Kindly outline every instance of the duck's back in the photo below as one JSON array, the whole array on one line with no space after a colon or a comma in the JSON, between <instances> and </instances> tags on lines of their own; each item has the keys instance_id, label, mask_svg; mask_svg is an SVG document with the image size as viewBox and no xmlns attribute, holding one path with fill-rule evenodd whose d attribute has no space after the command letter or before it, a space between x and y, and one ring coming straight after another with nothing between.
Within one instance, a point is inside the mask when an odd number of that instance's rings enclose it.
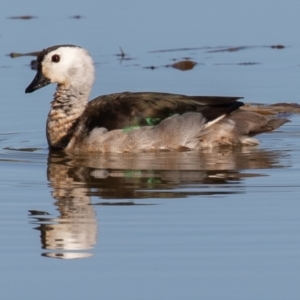
<instances>
[{"instance_id":1,"label":"duck's back","mask_svg":"<svg viewBox=\"0 0 300 300\"><path fill-rule=\"evenodd\" d=\"M125 152L171 150L186 149L197 149L222 145L240 145L244 144L251 145L259 142L251 136L259 133L275 129L287 121L282 119L271 120L267 117L251 112L239 110L243 103L238 101L239 97L218 97L190 96L161 93L131 93L124 93L101 96L89 102L79 121L75 139L68 145L68 150L87 152L93 151L106 152Z\"/></svg>"},{"instance_id":2,"label":"duck's back","mask_svg":"<svg viewBox=\"0 0 300 300\"><path fill-rule=\"evenodd\" d=\"M103 127L109 130L122 129L134 126L153 126L158 124L165 119L176 114L180 115L187 112L197 112L202 114L208 122L218 118L222 115L229 114L244 104L239 101L240 97L225 97L203 96L191 96L163 93L156 93L152 92L138 93L125 92L123 93L110 94L98 97L89 102L82 116L82 121L86 126L88 131L92 130L96 127Z\"/></svg>"}]
</instances>

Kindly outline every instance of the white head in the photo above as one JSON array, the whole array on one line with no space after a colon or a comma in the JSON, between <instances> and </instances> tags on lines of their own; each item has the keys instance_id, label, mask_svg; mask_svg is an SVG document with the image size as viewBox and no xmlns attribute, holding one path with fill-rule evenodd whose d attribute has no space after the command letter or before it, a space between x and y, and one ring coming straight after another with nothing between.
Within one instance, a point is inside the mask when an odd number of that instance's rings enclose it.
<instances>
[{"instance_id":1,"label":"white head","mask_svg":"<svg viewBox=\"0 0 300 300\"><path fill-rule=\"evenodd\" d=\"M93 62L91 57L87 51L80 47L72 45L62 45L58 46L54 46L41 51L37 59L38 63L38 68L37 73L31 84L27 88L25 92L28 93L36 90L51 83L56 83L64 87L69 88L70 86L83 91L90 91L92 85L94 81L94 75L95 71Z\"/></svg>"}]
</instances>

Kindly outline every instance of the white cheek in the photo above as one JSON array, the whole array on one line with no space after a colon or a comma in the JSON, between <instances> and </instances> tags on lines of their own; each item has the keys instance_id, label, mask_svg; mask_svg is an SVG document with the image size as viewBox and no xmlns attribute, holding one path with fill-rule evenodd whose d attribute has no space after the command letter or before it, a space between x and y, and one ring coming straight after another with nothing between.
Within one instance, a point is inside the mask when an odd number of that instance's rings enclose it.
<instances>
[{"instance_id":1,"label":"white cheek","mask_svg":"<svg viewBox=\"0 0 300 300\"><path fill-rule=\"evenodd\" d=\"M43 66L43 70L42 71L44 76L49 79L51 83L67 84L66 83L66 77L64 76L64 72L57 67L59 66L50 65L52 66Z\"/></svg>"},{"instance_id":2,"label":"white cheek","mask_svg":"<svg viewBox=\"0 0 300 300\"><path fill-rule=\"evenodd\" d=\"M50 79L51 75L51 73L48 67L44 66L42 66L42 73L46 78Z\"/></svg>"},{"instance_id":3,"label":"white cheek","mask_svg":"<svg viewBox=\"0 0 300 300\"><path fill-rule=\"evenodd\" d=\"M52 83L55 83L64 84L66 80L65 79L63 75L61 74L52 74L51 78L50 79Z\"/></svg>"}]
</instances>

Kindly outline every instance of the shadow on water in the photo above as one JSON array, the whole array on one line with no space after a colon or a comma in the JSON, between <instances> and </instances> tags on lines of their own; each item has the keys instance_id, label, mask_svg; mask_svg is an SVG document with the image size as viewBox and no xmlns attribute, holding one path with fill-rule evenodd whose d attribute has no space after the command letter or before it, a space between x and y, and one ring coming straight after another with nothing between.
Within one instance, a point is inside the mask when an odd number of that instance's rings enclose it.
<instances>
[{"instance_id":1,"label":"shadow on water","mask_svg":"<svg viewBox=\"0 0 300 300\"><path fill-rule=\"evenodd\" d=\"M244 148L230 149L226 148L199 152L177 152L130 154L110 154L83 156L71 156L58 153L50 153L48 157L47 176L52 196L55 200L54 204L58 212L58 216L52 216L46 211L30 210L30 223L35 225L40 234L42 249L46 250L42 256L66 259L90 257L91 253L86 251L96 246L98 228L95 207L100 206L113 206L158 205L157 199L187 198L192 196L205 197L220 197L230 194L245 193L244 180L249 177L266 176L261 169L279 168L284 167L280 162L284 151L270 151L254 148Z\"/></svg>"}]
</instances>

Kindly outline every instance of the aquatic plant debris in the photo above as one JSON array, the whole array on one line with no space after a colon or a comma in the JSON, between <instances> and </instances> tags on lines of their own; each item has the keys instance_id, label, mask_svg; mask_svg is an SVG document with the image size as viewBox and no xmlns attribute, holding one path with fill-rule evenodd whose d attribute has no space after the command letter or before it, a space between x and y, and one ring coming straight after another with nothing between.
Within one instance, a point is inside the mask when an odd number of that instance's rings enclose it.
<instances>
[{"instance_id":1,"label":"aquatic plant debris","mask_svg":"<svg viewBox=\"0 0 300 300\"><path fill-rule=\"evenodd\" d=\"M179 61L170 65L166 65L166 67L170 67L183 71L185 71L193 69L196 64L197 66L197 63L193 61L189 60L185 60L183 61Z\"/></svg>"},{"instance_id":2,"label":"aquatic plant debris","mask_svg":"<svg viewBox=\"0 0 300 300\"><path fill-rule=\"evenodd\" d=\"M153 70L158 68L158 67L151 65L153 66L142 67L145 69L149 69Z\"/></svg>"},{"instance_id":3,"label":"aquatic plant debris","mask_svg":"<svg viewBox=\"0 0 300 300\"><path fill-rule=\"evenodd\" d=\"M257 65L262 63L256 62L242 62L240 63L216 63L213 65L221 65L219 66L226 65L235 65L248 66Z\"/></svg>"},{"instance_id":4,"label":"aquatic plant debris","mask_svg":"<svg viewBox=\"0 0 300 300\"><path fill-rule=\"evenodd\" d=\"M233 52L254 48L264 48L279 49L283 49L286 47L285 46L281 44L276 44L278 45L273 45L265 46L267 45L259 46L231 46L233 47L227 46L214 46L190 47L179 48L169 49L165 49L148 51L148 53L160 53L169 52L184 51L203 50L207 50L206 52L210 53L219 52Z\"/></svg>"},{"instance_id":5,"label":"aquatic plant debris","mask_svg":"<svg viewBox=\"0 0 300 300\"><path fill-rule=\"evenodd\" d=\"M115 55L118 56L122 58L126 57L124 56L126 55L120 45L119 47L120 51L121 52Z\"/></svg>"},{"instance_id":6,"label":"aquatic plant debris","mask_svg":"<svg viewBox=\"0 0 300 300\"><path fill-rule=\"evenodd\" d=\"M29 20L34 18L38 18L35 16L28 15L25 15L21 16L12 16L7 18L10 19L14 19Z\"/></svg>"},{"instance_id":7,"label":"aquatic plant debris","mask_svg":"<svg viewBox=\"0 0 300 300\"><path fill-rule=\"evenodd\" d=\"M119 47L120 51L121 52L114 55L117 56L119 58L120 62L121 64L123 60L132 60L135 58L130 57L125 53L121 47L120 45Z\"/></svg>"},{"instance_id":8,"label":"aquatic plant debris","mask_svg":"<svg viewBox=\"0 0 300 300\"><path fill-rule=\"evenodd\" d=\"M74 19L78 19L85 18L83 16L79 15L73 15L75 16L71 16L70 18Z\"/></svg>"},{"instance_id":9,"label":"aquatic plant debris","mask_svg":"<svg viewBox=\"0 0 300 300\"><path fill-rule=\"evenodd\" d=\"M40 51L36 51L34 52L24 53L12 52L9 54L7 55L10 56L12 58L14 58L26 56L35 56L37 57L39 55Z\"/></svg>"},{"instance_id":10,"label":"aquatic plant debris","mask_svg":"<svg viewBox=\"0 0 300 300\"><path fill-rule=\"evenodd\" d=\"M209 53L222 52L234 52L246 49L255 48L255 46L239 46L237 47L229 47L218 49L206 51Z\"/></svg>"},{"instance_id":11,"label":"aquatic plant debris","mask_svg":"<svg viewBox=\"0 0 300 300\"><path fill-rule=\"evenodd\" d=\"M270 46L270 48L275 49L283 49L286 47L283 45L278 44L280 45L274 45Z\"/></svg>"},{"instance_id":12,"label":"aquatic plant debris","mask_svg":"<svg viewBox=\"0 0 300 300\"><path fill-rule=\"evenodd\" d=\"M208 47L204 46L205 47L190 47L180 48L168 49L156 50L148 51L148 53L157 53L170 52L183 51L200 50L210 49L212 47Z\"/></svg>"},{"instance_id":13,"label":"aquatic plant debris","mask_svg":"<svg viewBox=\"0 0 300 300\"><path fill-rule=\"evenodd\" d=\"M198 63L190 60L181 60L183 61L179 61L172 64L169 64L161 66L147 66L142 68L146 69L150 69L152 70L162 67L170 68L169 67L183 71L185 71L193 69L195 65L199 64Z\"/></svg>"},{"instance_id":14,"label":"aquatic plant debris","mask_svg":"<svg viewBox=\"0 0 300 300\"><path fill-rule=\"evenodd\" d=\"M278 44L279 45L263 46L246 46L228 47L221 47L221 49L210 50L206 52L209 52L207 53L225 52L236 52L242 50L250 49L255 48L263 48L280 49L284 49L285 47L284 45Z\"/></svg>"}]
</instances>

